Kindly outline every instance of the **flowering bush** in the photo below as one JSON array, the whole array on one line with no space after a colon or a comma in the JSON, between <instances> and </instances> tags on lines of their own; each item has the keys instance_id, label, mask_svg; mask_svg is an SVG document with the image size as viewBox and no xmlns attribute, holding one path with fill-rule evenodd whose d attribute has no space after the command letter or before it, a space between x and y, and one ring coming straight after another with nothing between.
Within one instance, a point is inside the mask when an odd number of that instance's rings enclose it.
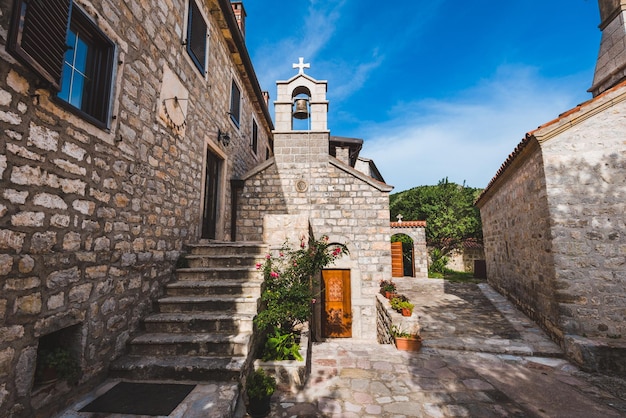
<instances>
[{"instance_id":1,"label":"flowering bush","mask_svg":"<svg viewBox=\"0 0 626 418\"><path fill-rule=\"evenodd\" d=\"M329 265L342 255L349 253L344 244L330 244L327 236L323 236L320 240L309 240L308 245L302 240L298 249L292 249L286 242L281 248L277 256L267 255L264 263L257 264L257 269L262 271L264 279L264 289L262 293L264 308L255 318L255 323L260 330L271 330L272 327L280 329L282 334L294 332L294 327L308 320L311 312L311 305L314 301L313 297L312 280L323 268Z\"/></svg>"}]
</instances>

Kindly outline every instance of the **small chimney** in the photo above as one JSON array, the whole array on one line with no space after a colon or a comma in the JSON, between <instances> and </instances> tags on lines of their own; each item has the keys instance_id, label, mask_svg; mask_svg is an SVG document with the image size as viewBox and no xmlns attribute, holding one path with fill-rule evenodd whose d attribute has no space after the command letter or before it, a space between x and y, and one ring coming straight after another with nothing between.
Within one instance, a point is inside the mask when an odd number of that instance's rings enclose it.
<instances>
[{"instance_id":1,"label":"small chimney","mask_svg":"<svg viewBox=\"0 0 626 418\"><path fill-rule=\"evenodd\" d=\"M245 39L245 25L246 13L242 1L231 1L231 5L233 10L240 30Z\"/></svg>"},{"instance_id":2,"label":"small chimney","mask_svg":"<svg viewBox=\"0 0 626 418\"><path fill-rule=\"evenodd\" d=\"M601 22L599 27L602 32L601 43L592 86L588 91L592 93L594 97L609 89L623 80L626 76L626 0L598 0L600 12Z\"/></svg>"}]
</instances>

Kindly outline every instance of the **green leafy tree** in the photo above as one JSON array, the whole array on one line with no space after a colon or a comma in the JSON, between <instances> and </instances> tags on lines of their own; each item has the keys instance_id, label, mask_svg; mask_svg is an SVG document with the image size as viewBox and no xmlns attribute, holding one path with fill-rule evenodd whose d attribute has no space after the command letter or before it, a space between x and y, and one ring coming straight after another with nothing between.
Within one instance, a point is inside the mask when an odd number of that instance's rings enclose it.
<instances>
[{"instance_id":1,"label":"green leafy tree","mask_svg":"<svg viewBox=\"0 0 626 418\"><path fill-rule=\"evenodd\" d=\"M395 220L400 213L405 220L426 220L426 240L429 247L437 248L441 251L441 255L445 255L460 247L465 240L472 239L482 242L482 225L479 212L473 203L483 189L469 187L451 182L446 178L434 186L420 186L390 196L390 219Z\"/></svg>"}]
</instances>

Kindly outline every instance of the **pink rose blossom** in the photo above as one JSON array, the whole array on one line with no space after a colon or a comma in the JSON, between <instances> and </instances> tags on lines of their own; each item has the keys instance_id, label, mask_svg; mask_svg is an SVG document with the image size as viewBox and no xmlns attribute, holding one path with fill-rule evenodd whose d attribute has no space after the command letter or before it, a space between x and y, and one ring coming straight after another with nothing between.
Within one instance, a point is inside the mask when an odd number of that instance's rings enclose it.
<instances>
[{"instance_id":1,"label":"pink rose blossom","mask_svg":"<svg viewBox=\"0 0 626 418\"><path fill-rule=\"evenodd\" d=\"M274 278L278 278L279 276L280 275L276 272L272 271L270 274L270 276Z\"/></svg>"},{"instance_id":2,"label":"pink rose blossom","mask_svg":"<svg viewBox=\"0 0 626 418\"><path fill-rule=\"evenodd\" d=\"M256 263L256 269L259 270L261 268L262 264L260 263Z\"/></svg>"}]
</instances>

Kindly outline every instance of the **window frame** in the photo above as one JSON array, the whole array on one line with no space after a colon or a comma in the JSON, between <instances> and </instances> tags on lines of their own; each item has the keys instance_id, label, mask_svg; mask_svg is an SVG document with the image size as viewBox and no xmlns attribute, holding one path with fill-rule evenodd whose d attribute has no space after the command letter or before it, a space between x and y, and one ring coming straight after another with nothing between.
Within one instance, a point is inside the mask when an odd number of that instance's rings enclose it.
<instances>
[{"instance_id":1,"label":"window frame","mask_svg":"<svg viewBox=\"0 0 626 418\"><path fill-rule=\"evenodd\" d=\"M88 98L87 102L78 107L58 95L59 91L55 97L55 101L94 124L107 129L110 125L110 119L112 99L112 87L114 75L114 65L116 53L116 47L112 40L100 29L87 13L79 7L74 7L70 16L70 28L84 29L82 36L92 44L90 49L91 61L88 65L92 66L92 74L95 79L93 88L83 93ZM62 71L61 85L63 81L64 70ZM64 69L65 71L65 57L64 59ZM106 97L106 103L103 102Z\"/></svg>"},{"instance_id":2,"label":"window frame","mask_svg":"<svg viewBox=\"0 0 626 418\"><path fill-rule=\"evenodd\" d=\"M78 5L75 0L46 0L46 2L29 2L25 0L14 0L14 8L7 46L7 50L49 84L50 90L54 93L50 98L57 104L100 128L110 129L113 87L116 71L114 63L118 52L116 43L102 31L93 18ZM91 89L82 91L81 98L87 98L86 106L77 107L58 95L61 91L64 75L65 61L69 30L78 27L83 31L82 36L93 44L90 53L93 60L90 64L94 71L90 74L95 81ZM42 45L38 50L22 43L30 36L34 38L30 42L41 41ZM27 21L31 22L30 34L24 34ZM58 46L63 32L62 48ZM48 40L48 31L52 34Z\"/></svg>"},{"instance_id":3,"label":"window frame","mask_svg":"<svg viewBox=\"0 0 626 418\"><path fill-rule=\"evenodd\" d=\"M229 115L231 120L236 126L238 128L240 127L241 117L241 109L242 97L240 88L234 79L232 79L231 86L230 102L229 111ZM237 98L235 98L235 91L237 94Z\"/></svg>"},{"instance_id":4,"label":"window frame","mask_svg":"<svg viewBox=\"0 0 626 418\"><path fill-rule=\"evenodd\" d=\"M184 40L183 41L187 54L203 78L207 76L208 70L209 26L208 21L202 9L195 0L187 0L187 4L185 20ZM196 54L195 41L197 41L197 32L194 37L194 28L198 28L193 24L197 22L201 22L205 32L202 36L204 41L203 50L203 57L198 57ZM193 11L197 11L197 17L195 12Z\"/></svg>"}]
</instances>

